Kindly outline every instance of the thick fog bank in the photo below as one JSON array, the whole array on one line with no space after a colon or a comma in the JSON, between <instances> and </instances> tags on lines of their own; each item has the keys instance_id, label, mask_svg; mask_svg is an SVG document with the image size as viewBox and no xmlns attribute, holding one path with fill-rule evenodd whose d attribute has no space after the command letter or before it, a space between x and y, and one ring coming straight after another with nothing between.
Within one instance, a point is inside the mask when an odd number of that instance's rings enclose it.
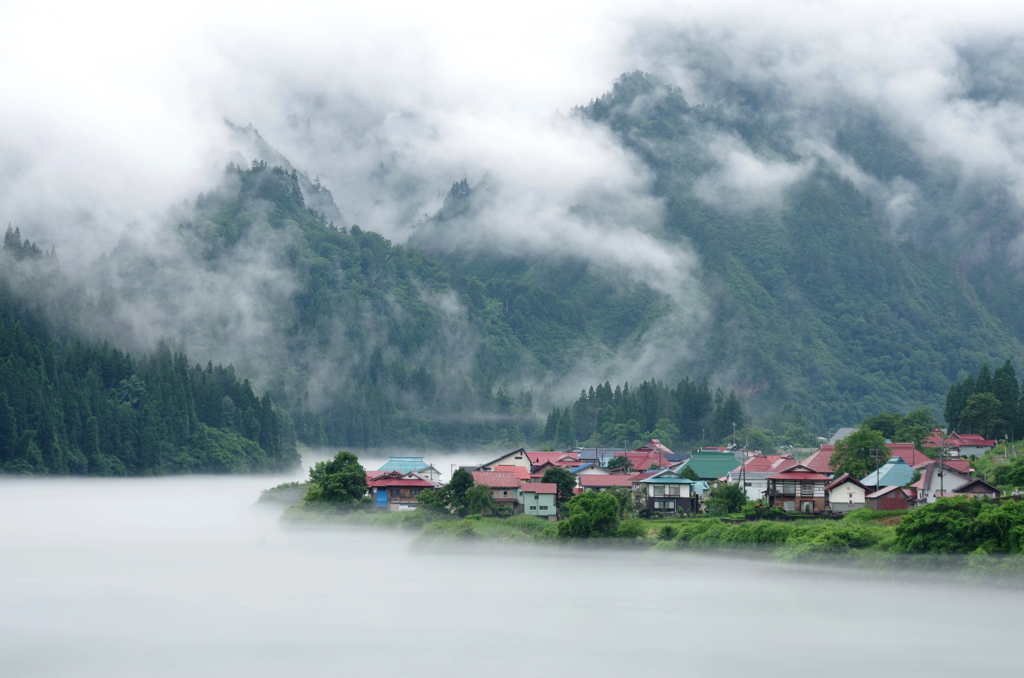
<instances>
[{"instance_id":1,"label":"thick fog bank","mask_svg":"<svg viewBox=\"0 0 1024 678\"><path fill-rule=\"evenodd\" d=\"M129 480L0 480L0 674L7 676L180 676L381 675L410 671L420 676L516 675L541 670L560 675L620 676L671 673L790 675L797 664L829 676L861 676L866 669L907 676L1000 672L1011 676L1019 663L1016 614L1024 598L1020 593L915 581L894 582L829 575L746 560L580 550L478 548L452 553L412 549L410 534L339 529L289 532L281 529L275 512L252 504L260 489L287 478L180 478Z\"/></svg>"}]
</instances>

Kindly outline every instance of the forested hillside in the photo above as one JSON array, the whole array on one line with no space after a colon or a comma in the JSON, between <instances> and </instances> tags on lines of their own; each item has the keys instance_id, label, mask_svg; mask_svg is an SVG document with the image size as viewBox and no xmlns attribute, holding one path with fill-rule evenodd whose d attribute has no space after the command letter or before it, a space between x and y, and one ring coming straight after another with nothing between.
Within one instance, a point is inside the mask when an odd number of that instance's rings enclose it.
<instances>
[{"instance_id":1,"label":"forested hillside","mask_svg":"<svg viewBox=\"0 0 1024 678\"><path fill-rule=\"evenodd\" d=\"M190 365L187 356L162 345L154 353L135 358L108 344L99 345L73 337L54 335L40 313L11 293L11 266L45 265L47 275L60 276L55 260L45 261L39 248L8 228L0 263L0 472L107 475L143 475L194 472L231 472L276 471L293 467L299 461L289 420L276 412L269 396L257 397L247 381L239 381L231 367Z\"/></svg>"},{"instance_id":2,"label":"forested hillside","mask_svg":"<svg viewBox=\"0 0 1024 678\"><path fill-rule=\"evenodd\" d=\"M736 90L730 114L715 106L690 106L680 91L640 72L622 76L612 91L579 110L580 115L609 127L656 172L655 190L667 203L666 238L691 242L700 255L706 287L715 290L707 350L695 375L729 373L746 396L763 406L793 402L822 427L831 427L888 409L908 411L922 405L939 414L949 382L983 361L1021 355L1021 342L1012 329L995 317L945 251L895 235L880 208L850 181L820 162L791 184L778 204L730 205L709 198L702 178L720 167L721 159L710 151L708 139L723 135L742 142L758 157L783 169L797 156L774 102L765 94ZM873 172L936 181L897 140L853 115L837 131L836 144ZM740 204L750 196L736 195Z\"/></svg>"}]
</instances>

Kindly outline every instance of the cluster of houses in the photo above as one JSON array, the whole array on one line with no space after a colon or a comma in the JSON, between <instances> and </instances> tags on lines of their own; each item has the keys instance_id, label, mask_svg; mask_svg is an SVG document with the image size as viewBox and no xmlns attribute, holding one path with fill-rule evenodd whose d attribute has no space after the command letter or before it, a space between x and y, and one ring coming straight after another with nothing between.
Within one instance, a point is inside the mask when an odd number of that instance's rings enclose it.
<instances>
[{"instance_id":1,"label":"cluster of houses","mask_svg":"<svg viewBox=\"0 0 1024 678\"><path fill-rule=\"evenodd\" d=\"M941 461L932 459L908 443L887 443L890 455L882 467L860 479L846 473L836 477L830 463L837 442L847 430L841 429L831 441L800 460L792 454L767 455L742 448L706 448L694 453L674 453L655 438L635 450L575 449L563 452L533 452L519 449L477 466L466 466L476 484L487 486L505 515L527 514L554 520L557 515L557 485L541 482L548 468L563 467L576 478L575 493L626 488L649 515L674 515L701 511L704 497L717 483L727 482L741 486L749 499L765 501L771 507L808 513L844 513L865 507L880 510L907 509L948 496L999 497L999 490L982 479L972 477L971 460L997 443L975 435L945 435L936 428L924 444L944 449ZM440 487L441 474L421 457L393 457L377 471L367 471L368 492L378 508L392 511L415 509L419 492Z\"/></svg>"}]
</instances>

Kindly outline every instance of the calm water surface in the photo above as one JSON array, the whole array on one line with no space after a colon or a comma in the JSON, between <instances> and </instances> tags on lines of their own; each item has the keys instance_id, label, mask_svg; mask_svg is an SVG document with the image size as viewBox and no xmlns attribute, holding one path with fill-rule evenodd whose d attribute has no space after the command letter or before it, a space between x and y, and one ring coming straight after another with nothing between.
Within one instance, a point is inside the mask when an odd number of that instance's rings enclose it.
<instances>
[{"instance_id":1,"label":"calm water surface","mask_svg":"<svg viewBox=\"0 0 1024 678\"><path fill-rule=\"evenodd\" d=\"M1024 673L1024 651L1019 640L1024 594L913 577L896 580L888 574L848 576L837 570L783 567L760 562L706 556L489 547L442 553L414 548L410 534L342 529L294 532L278 526L279 509L252 505L261 490L282 478L187 477L125 480L50 480L0 479L0 676L371 676L409 673L418 677L555 675L562 676L721 675L920 676Z\"/></svg>"}]
</instances>

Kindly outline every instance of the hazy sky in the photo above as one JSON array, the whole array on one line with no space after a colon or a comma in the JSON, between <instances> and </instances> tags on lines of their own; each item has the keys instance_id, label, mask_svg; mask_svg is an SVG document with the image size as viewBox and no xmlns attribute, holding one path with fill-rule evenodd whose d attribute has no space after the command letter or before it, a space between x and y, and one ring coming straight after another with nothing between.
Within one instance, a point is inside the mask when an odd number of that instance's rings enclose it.
<instances>
[{"instance_id":1,"label":"hazy sky","mask_svg":"<svg viewBox=\"0 0 1024 678\"><path fill-rule=\"evenodd\" d=\"M722 2L523 2L499 6L467 2L338 4L309 2L181 2L157 6L102 2L5 2L0 8L0 221L11 223L45 247L55 243L66 269L106 252L126 230L145 239L165 217L168 207L212 188L235 147L223 120L256 127L271 145L332 190L345 220L402 242L423 216L435 212L452 181L490 177L497 191L457 246L578 256L623 281L647 283L673 300L671 346L645 340L621 357L626 379L687 352L687 332L699 337L708 293L697 284L702 263L683 241L658 238L664 205L651 195L651 173L605 129L569 116L570 109L603 94L624 71L646 69L682 89L690 103L728 103L728 89L737 85L773 94L772 113L792 137L795 158L763 158L732 132L705 139L707 152L719 162L695 186L698 197L728 212L780 205L782 193L822 162L846 176L885 209L895 230L917 207L918 189L907 180L875 178L831 147L835 116L851 106L876 115L917 157L946 164L965 178L995 179L1024 205L1024 11L1009 3L834 2L726 0ZM295 281L267 269L258 250L237 265L252 275L226 273L194 289L242 318L233 334L265 342L250 284L271 276L286 295ZM154 336L173 335L184 319L135 301L129 320ZM185 298L183 307L208 309Z\"/></svg>"},{"instance_id":2,"label":"hazy sky","mask_svg":"<svg viewBox=\"0 0 1024 678\"><path fill-rule=\"evenodd\" d=\"M975 167L998 168L1020 181L1016 108L981 109L956 103L961 68L950 45L1020 36L1024 14L1017 3L809 2L523 2L500 6L477 3L180 2L158 5L102 1L93 3L7 1L0 11L0 219L31 227L42 239L72 228L86 247L108 242L131 222L143 225L171 204L211 185L230 144L220 120L252 123L299 165L330 181L346 216L368 218L370 226L399 234L408 215L400 209L370 215L355 177L397 153L408 175L430 178L420 190L434 196L451 180L492 171L534 185L552 184L568 193L595 182L622 185L636 180L628 159L597 133L567 130L557 114L601 94L621 72L643 66L666 75L698 101L700 85L673 47L679 39L649 41L650 33L681 31L724 47L736 71L798 91L804 103L845 91L886 111L909 133ZM289 116L308 117L311 110L318 142L311 147L286 134ZM745 159L736 155L725 174L743 174ZM744 175L736 177L740 187L764 185ZM710 200L729 196L710 186ZM785 170L799 177L800 167Z\"/></svg>"}]
</instances>

